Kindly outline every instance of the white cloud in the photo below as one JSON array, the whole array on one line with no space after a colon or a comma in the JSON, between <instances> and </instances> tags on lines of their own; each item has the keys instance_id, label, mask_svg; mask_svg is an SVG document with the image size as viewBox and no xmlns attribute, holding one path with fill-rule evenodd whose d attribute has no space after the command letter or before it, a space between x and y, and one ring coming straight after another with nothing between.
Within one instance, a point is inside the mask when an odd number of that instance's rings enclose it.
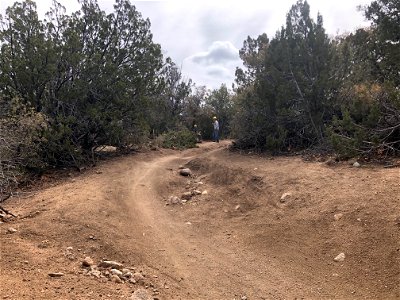
<instances>
[{"instance_id":1,"label":"white cloud","mask_svg":"<svg viewBox=\"0 0 400 300\"><path fill-rule=\"evenodd\" d=\"M232 61L239 60L239 50L233 46L232 42L226 41L216 41L212 43L207 52L200 52L193 55L188 58L195 63L206 65L221 64Z\"/></svg>"}]
</instances>

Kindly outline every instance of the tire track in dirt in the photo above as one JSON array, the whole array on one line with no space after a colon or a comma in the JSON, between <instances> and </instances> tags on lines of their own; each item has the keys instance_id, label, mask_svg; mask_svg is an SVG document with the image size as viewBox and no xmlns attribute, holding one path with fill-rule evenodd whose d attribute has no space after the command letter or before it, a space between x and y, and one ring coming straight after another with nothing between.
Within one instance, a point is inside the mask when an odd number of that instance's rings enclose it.
<instances>
[{"instance_id":1,"label":"tire track in dirt","mask_svg":"<svg viewBox=\"0 0 400 300\"><path fill-rule=\"evenodd\" d=\"M134 181L130 186L130 194L125 203L134 218L140 217L137 221L142 227L144 232L143 239L149 252L148 263L153 264L156 269L163 270L178 282L185 296L177 294L173 299L229 299L235 296L239 297L243 295L260 299L267 299L273 290L275 299L283 299L284 295L276 291L276 286L285 287L288 280L283 280L284 274L277 266L266 258L240 248L241 243L233 243L218 235L214 237L214 231L202 236L207 227L195 221L186 224L185 220L172 218L175 217L168 213L160 201L160 196L156 191L156 186L164 183L166 170L185 162L199 155L186 155L182 157L173 155L155 159L150 162L141 163L131 175ZM205 157L219 150L215 148L200 155ZM202 226L202 230L197 230L195 226Z\"/></svg>"}]
</instances>

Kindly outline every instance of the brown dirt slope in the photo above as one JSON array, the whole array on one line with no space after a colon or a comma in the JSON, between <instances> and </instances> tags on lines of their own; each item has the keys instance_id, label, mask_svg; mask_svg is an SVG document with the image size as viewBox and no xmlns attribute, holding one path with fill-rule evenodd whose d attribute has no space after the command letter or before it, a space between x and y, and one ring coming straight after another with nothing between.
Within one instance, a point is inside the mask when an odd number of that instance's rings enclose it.
<instances>
[{"instance_id":1,"label":"brown dirt slope","mask_svg":"<svg viewBox=\"0 0 400 300\"><path fill-rule=\"evenodd\" d=\"M87 172L50 185L26 199L12 198L3 205L19 216L0 224L0 299L128 299L135 290L143 288L155 299L400 299L400 169L365 166L355 168L347 164L339 164L332 167L322 163L302 161L299 157L264 158L243 156L227 151L228 143L203 143L199 148L180 152L169 150L138 154L113 160ZM82 259L89 256L97 263L105 259L118 261L135 272L143 274L145 279L135 283L129 282L117 283L110 280L106 270L97 278L81 266ZM186 203L170 204L168 198L196 190L204 194L192 196ZM187 166L194 172L191 178L179 176L178 166ZM345 253L344 261L335 263L334 258L341 252ZM49 277L49 272L63 272L60 278ZM10 227L17 229L16 233L6 233ZM281 200L283 193L290 193L285 199Z\"/></svg>"}]
</instances>

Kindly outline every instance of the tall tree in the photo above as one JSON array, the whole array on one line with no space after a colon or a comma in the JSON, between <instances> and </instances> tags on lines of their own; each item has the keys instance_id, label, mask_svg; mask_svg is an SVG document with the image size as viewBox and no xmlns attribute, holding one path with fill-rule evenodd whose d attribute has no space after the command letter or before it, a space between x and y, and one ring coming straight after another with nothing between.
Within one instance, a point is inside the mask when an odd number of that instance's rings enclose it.
<instances>
[{"instance_id":1,"label":"tall tree","mask_svg":"<svg viewBox=\"0 0 400 300\"><path fill-rule=\"evenodd\" d=\"M310 8L307 2L298 1L290 10L287 16L286 24L270 42L265 34L254 40L249 38L244 42L244 46L240 53L247 71L237 70L236 75L238 86L238 106L239 115L236 121L242 124L240 114L246 114L247 123L252 129L238 131L253 137L242 136L239 140L245 141L251 145L263 148L301 148L322 143L324 138L324 123L331 117L329 109L329 68L331 56L331 45L323 27L322 16L318 15L317 24L310 18ZM259 124L254 127L250 123Z\"/></svg>"},{"instance_id":2,"label":"tall tree","mask_svg":"<svg viewBox=\"0 0 400 300\"><path fill-rule=\"evenodd\" d=\"M400 2L397 0L375 0L370 5L365 8L365 16L373 22L373 27L376 31L376 35L377 37L376 42L377 62L381 69L381 74L380 78L382 81L389 80L393 81L396 85L400 85L400 25Z\"/></svg>"}]
</instances>

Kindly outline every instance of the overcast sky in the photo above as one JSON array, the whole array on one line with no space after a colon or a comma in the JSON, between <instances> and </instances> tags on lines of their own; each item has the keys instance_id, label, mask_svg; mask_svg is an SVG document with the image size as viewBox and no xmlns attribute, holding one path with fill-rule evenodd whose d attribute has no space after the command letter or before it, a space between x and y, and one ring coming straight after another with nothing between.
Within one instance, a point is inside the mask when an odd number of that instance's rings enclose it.
<instances>
[{"instance_id":1,"label":"overcast sky","mask_svg":"<svg viewBox=\"0 0 400 300\"><path fill-rule=\"evenodd\" d=\"M190 78L198 85L205 85L210 88L217 88L224 82L229 88L234 80L235 67L241 65L238 52L247 36L255 37L264 32L271 38L280 27L284 25L287 13L296 0L266 0L262 1L250 0L233 1L225 0L201 0L169 1L130 1L135 5L145 18L149 18L152 24L151 29L154 36L154 41L161 44L165 56L170 56L177 65L181 66L185 78ZM362 13L357 10L357 6L369 4L372 0L307 0L311 8L311 15L315 21L318 11L322 14L324 21L324 27L329 35L348 32L367 25ZM57 0L71 12L79 9L79 3L75 0ZM51 0L37 0L39 15L43 16L51 4ZM111 12L114 0L98 0L100 7L107 12ZM6 7L13 3L13 0L0 0L0 10L3 15Z\"/></svg>"}]
</instances>

